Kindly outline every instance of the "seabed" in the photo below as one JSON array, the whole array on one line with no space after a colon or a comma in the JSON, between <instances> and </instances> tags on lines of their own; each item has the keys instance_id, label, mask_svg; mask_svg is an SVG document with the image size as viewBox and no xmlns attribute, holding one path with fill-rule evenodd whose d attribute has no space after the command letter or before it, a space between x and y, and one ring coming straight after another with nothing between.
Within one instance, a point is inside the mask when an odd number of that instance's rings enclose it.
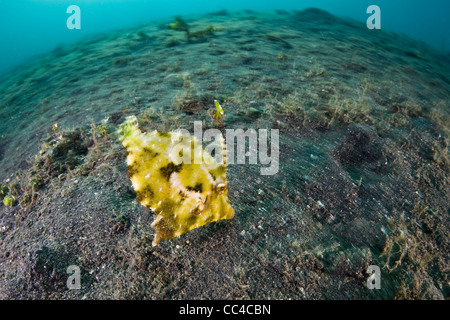
<instances>
[{"instance_id":1,"label":"seabed","mask_svg":"<svg viewBox=\"0 0 450 320\"><path fill-rule=\"evenodd\" d=\"M61 47L3 76L0 85L0 165L1 197L5 205L0 205L0 299L420 299L449 299L449 125L450 59L413 40L384 30L368 30L365 24L336 17L315 8L303 11L263 13L250 11L214 13L170 19L93 37L73 45ZM279 173L263 177L260 165L229 165L227 169L228 196L236 214L233 219L215 222L153 247L153 213L138 203L126 168L126 153L115 132L128 115L136 115L143 131L192 130L193 121L202 121L205 129L280 129ZM80 266L81 290L69 290L66 285L68 265ZM374 264L381 268L381 289L367 289L367 269ZM215 100L219 100L225 113L219 122L211 116ZM189 34L180 26L181 20L188 26Z\"/></svg>"}]
</instances>

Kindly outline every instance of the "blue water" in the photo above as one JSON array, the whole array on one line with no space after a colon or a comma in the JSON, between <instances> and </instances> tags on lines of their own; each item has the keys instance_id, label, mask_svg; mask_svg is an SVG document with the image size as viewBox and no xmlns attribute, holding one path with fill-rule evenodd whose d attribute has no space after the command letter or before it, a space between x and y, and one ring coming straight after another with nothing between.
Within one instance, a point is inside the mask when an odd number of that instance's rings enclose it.
<instances>
[{"instance_id":1,"label":"blue water","mask_svg":"<svg viewBox=\"0 0 450 320\"><path fill-rule=\"evenodd\" d=\"M266 11L275 9L298 10L310 7L317 7L339 16L345 16L364 22L370 16L365 12L369 5L378 5L381 9L381 29L396 31L425 42L442 53L450 52L450 29L448 20L450 11L450 1L446 0L394 0L317 0L313 1L301 0L214 0L178 0L174 1L158 0L0 0L0 74L38 54L41 54L53 49L59 45L74 42L92 34L143 23L152 20L196 13L204 13L226 9L231 11L245 9ZM69 30L66 25L66 21L70 15L66 11L69 5L78 5L81 10L81 30Z\"/></svg>"}]
</instances>

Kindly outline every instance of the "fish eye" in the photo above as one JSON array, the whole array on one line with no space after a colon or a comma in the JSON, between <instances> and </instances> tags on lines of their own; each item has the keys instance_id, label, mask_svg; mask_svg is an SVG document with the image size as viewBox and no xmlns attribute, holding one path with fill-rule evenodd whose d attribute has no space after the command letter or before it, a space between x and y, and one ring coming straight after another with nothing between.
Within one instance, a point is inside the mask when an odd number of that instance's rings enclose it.
<instances>
[{"instance_id":1,"label":"fish eye","mask_svg":"<svg viewBox=\"0 0 450 320\"><path fill-rule=\"evenodd\" d=\"M218 185L217 183L216 190L218 194L220 194L224 193L226 190L226 184L224 183L219 183Z\"/></svg>"}]
</instances>

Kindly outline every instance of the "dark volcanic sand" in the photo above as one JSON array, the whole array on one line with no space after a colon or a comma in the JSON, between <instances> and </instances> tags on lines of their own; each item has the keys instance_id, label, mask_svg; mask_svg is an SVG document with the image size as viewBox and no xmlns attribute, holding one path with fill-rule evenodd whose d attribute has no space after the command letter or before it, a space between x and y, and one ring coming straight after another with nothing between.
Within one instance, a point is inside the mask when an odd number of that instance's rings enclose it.
<instances>
[{"instance_id":1,"label":"dark volcanic sand","mask_svg":"<svg viewBox=\"0 0 450 320\"><path fill-rule=\"evenodd\" d=\"M166 28L172 21L163 21L100 36L56 50L4 76L0 83L1 103L0 175L4 193L16 198L14 207L0 206L0 298L7 299L145 299L445 299L449 297L449 119L450 65L448 57L440 56L416 41L382 30L368 30L364 24L337 18L323 11L312 9L300 12L259 13L250 11L183 17L193 32L215 28L187 41L184 33ZM193 121L203 120L206 128L216 126L209 114L214 99L220 100L225 110L224 128L280 128L280 171L274 176L260 176L259 165L229 165L228 170L229 198L237 213L232 220L215 222L152 248L154 232L150 226L154 215L137 202L126 170L125 153L114 132L127 115L137 115L143 130L193 129ZM382 289L370 291L366 286L368 265L378 265L381 269ZM68 265L80 266L82 287L79 291L66 289Z\"/></svg>"}]
</instances>

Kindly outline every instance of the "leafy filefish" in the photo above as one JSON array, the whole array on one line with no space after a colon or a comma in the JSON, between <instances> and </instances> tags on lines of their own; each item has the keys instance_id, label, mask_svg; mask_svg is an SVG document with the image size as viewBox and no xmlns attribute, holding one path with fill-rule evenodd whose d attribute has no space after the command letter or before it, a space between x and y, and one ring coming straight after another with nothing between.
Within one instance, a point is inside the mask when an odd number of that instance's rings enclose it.
<instances>
[{"instance_id":1,"label":"leafy filefish","mask_svg":"<svg viewBox=\"0 0 450 320\"><path fill-rule=\"evenodd\" d=\"M127 163L129 175L138 200L142 205L152 210L156 216L152 224L156 234L152 244L157 245L160 241L177 237L196 228L221 219L231 219L234 215L234 210L229 201L227 193L226 164L226 152L222 152L223 162L219 163L199 145L198 140L192 136L187 137L179 131L164 133L156 130L144 133L139 130L136 117L131 116L120 126L119 133L120 140L127 150ZM200 158L203 161L183 161L187 155L181 155L181 150L191 150L190 159ZM222 149L226 148L221 134L219 139Z\"/></svg>"}]
</instances>

